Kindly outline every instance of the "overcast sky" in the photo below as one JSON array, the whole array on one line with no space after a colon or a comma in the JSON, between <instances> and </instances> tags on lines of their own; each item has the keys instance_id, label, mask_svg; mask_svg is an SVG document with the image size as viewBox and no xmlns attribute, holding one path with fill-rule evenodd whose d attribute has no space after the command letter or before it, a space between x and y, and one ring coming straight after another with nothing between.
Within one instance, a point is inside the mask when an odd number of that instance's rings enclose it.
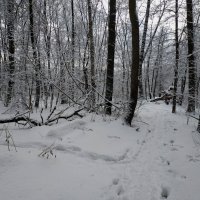
<instances>
[{"instance_id":1,"label":"overcast sky","mask_svg":"<svg viewBox=\"0 0 200 200\"><path fill-rule=\"evenodd\" d=\"M102 0L103 3L106 10L108 10L108 0Z\"/></svg>"}]
</instances>

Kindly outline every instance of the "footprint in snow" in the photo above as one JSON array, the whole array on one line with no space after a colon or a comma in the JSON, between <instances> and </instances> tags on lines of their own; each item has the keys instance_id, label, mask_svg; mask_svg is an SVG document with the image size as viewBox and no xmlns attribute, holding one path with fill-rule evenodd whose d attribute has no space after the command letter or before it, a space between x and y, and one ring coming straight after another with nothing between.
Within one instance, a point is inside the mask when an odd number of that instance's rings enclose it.
<instances>
[{"instance_id":1,"label":"footprint in snow","mask_svg":"<svg viewBox=\"0 0 200 200\"><path fill-rule=\"evenodd\" d=\"M161 156L160 155L160 159L163 164L170 165L171 164L170 161Z\"/></svg>"},{"instance_id":2,"label":"footprint in snow","mask_svg":"<svg viewBox=\"0 0 200 200\"><path fill-rule=\"evenodd\" d=\"M169 150L173 151L177 151L179 150L175 147L174 147Z\"/></svg>"},{"instance_id":3,"label":"footprint in snow","mask_svg":"<svg viewBox=\"0 0 200 200\"><path fill-rule=\"evenodd\" d=\"M171 140L170 141L171 146L173 146L175 142L173 139Z\"/></svg>"},{"instance_id":4,"label":"footprint in snow","mask_svg":"<svg viewBox=\"0 0 200 200\"><path fill-rule=\"evenodd\" d=\"M186 179L187 177L184 175L180 175L179 173L172 169L167 170L167 172L174 178Z\"/></svg>"},{"instance_id":5,"label":"footprint in snow","mask_svg":"<svg viewBox=\"0 0 200 200\"><path fill-rule=\"evenodd\" d=\"M163 199L167 199L169 196L170 192L169 188L164 186L164 187L161 188L161 198Z\"/></svg>"},{"instance_id":6,"label":"footprint in snow","mask_svg":"<svg viewBox=\"0 0 200 200\"><path fill-rule=\"evenodd\" d=\"M68 126L61 127L58 129L53 129L48 132L46 136L46 137L55 139L56 137L57 139L62 141L63 137L64 137L75 130L85 130L86 122L82 121L76 121L72 123L67 125Z\"/></svg>"},{"instance_id":7,"label":"footprint in snow","mask_svg":"<svg viewBox=\"0 0 200 200\"><path fill-rule=\"evenodd\" d=\"M108 136L108 138L113 139L122 139L120 137L116 136Z\"/></svg>"},{"instance_id":8,"label":"footprint in snow","mask_svg":"<svg viewBox=\"0 0 200 200\"><path fill-rule=\"evenodd\" d=\"M119 178L114 178L112 182L113 185L118 185L119 181Z\"/></svg>"},{"instance_id":9,"label":"footprint in snow","mask_svg":"<svg viewBox=\"0 0 200 200\"><path fill-rule=\"evenodd\" d=\"M187 155L187 159L188 158L190 162L199 162L200 160L200 159L196 158L198 156L193 157L192 155Z\"/></svg>"},{"instance_id":10,"label":"footprint in snow","mask_svg":"<svg viewBox=\"0 0 200 200\"><path fill-rule=\"evenodd\" d=\"M116 191L118 196L122 195L125 191L122 185L119 185Z\"/></svg>"}]
</instances>

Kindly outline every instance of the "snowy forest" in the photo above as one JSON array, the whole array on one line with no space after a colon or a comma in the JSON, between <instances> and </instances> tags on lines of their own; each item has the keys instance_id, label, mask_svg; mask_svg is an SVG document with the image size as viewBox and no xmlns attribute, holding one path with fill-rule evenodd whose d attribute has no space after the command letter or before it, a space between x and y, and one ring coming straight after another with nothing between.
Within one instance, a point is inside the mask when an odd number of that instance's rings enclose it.
<instances>
[{"instance_id":1,"label":"snowy forest","mask_svg":"<svg viewBox=\"0 0 200 200\"><path fill-rule=\"evenodd\" d=\"M144 200L158 200L162 199L177 200L199 200L200 194L200 86L200 0L37 0L0 0L0 189L1 200Z\"/></svg>"}]
</instances>

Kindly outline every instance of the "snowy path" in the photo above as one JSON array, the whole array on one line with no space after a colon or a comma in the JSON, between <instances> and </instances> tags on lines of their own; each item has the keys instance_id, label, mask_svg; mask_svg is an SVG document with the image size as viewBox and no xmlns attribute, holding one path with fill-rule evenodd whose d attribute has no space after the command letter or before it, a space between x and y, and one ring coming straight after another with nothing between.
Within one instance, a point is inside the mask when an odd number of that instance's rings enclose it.
<instances>
[{"instance_id":1,"label":"snowy path","mask_svg":"<svg viewBox=\"0 0 200 200\"><path fill-rule=\"evenodd\" d=\"M154 104L148 103L142 107L138 116L133 123L133 128L123 126L120 120L108 122L103 122L101 118L97 118L95 122L91 122L89 118L68 123L64 122L53 127L39 127L28 130L18 130L10 127L17 146L18 152L8 152L1 135L0 142L0 199L5 200L47 200L147 200L158 200L162 199L177 200L199 200L200 194L199 188L200 184L200 137L195 131L195 122L191 120L188 126L187 121L181 110L175 115L171 113L171 107L164 104ZM53 143L53 152L56 157L50 156L48 160L37 156L46 147L50 146Z\"/></svg>"},{"instance_id":2,"label":"snowy path","mask_svg":"<svg viewBox=\"0 0 200 200\"><path fill-rule=\"evenodd\" d=\"M153 200L160 196L160 191L162 171L161 170L162 167L158 167L158 165L162 166L161 162L165 162L161 159L162 151L161 153L162 148L160 144L162 143L162 136L159 127L163 125L164 119L162 114L162 117L156 113L154 120L158 123L153 123L152 129L147 131L144 137L139 143L138 148L136 152L132 152L131 158L131 162L127 164L127 165L123 167L124 172L118 176L120 177L115 179L119 181L116 185L115 181L112 188L116 190L116 195L115 195L109 199L132 199L136 200L147 199Z\"/></svg>"},{"instance_id":3,"label":"snowy path","mask_svg":"<svg viewBox=\"0 0 200 200\"><path fill-rule=\"evenodd\" d=\"M151 125L151 129L147 131L144 138L138 147L138 150L132 154L132 161L122 168L123 172L117 176L119 177L113 180L113 185L109 188L108 195L112 190L112 194L108 199L115 199L130 200L128 199L141 200L145 199L154 200L163 199L188 200L188 199L199 200L199 195L198 188L200 185L199 179L193 177L196 176L200 177L198 167L200 167L199 159L193 159L193 156L188 156L187 153L196 154L195 157L200 158L199 149L200 136L195 131L191 132L191 129L186 124L180 117L169 113L169 107L163 106L161 107L157 105L158 108L154 110L149 110L149 117L145 122ZM194 162L191 169L191 163L188 163L188 158L192 158L189 160ZM178 162L184 162L184 167ZM191 140L193 135L194 142ZM193 142L197 145L194 147ZM192 146L185 147L189 144ZM185 139L189 140L185 143ZM179 164L177 168L177 163Z\"/></svg>"}]
</instances>

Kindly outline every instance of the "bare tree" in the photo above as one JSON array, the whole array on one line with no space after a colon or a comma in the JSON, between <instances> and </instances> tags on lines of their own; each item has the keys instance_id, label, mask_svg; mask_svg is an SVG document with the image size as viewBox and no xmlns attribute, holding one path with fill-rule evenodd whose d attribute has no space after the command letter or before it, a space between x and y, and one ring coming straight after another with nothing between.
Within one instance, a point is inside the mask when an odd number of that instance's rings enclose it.
<instances>
[{"instance_id":1,"label":"bare tree","mask_svg":"<svg viewBox=\"0 0 200 200\"><path fill-rule=\"evenodd\" d=\"M72 76L74 76L75 60L75 30L74 15L74 0L71 0L71 8L72 22L71 21L72 29L71 38L72 52L71 63L72 67L71 71L72 69ZM74 83L72 80L71 91L72 95L72 99L74 99Z\"/></svg>"},{"instance_id":2,"label":"bare tree","mask_svg":"<svg viewBox=\"0 0 200 200\"><path fill-rule=\"evenodd\" d=\"M176 53L174 73L174 89L173 100L172 113L175 113L176 111L176 106L177 96L176 98L178 79L178 72L179 56L179 46L178 29L178 0L176 0L175 3L175 43Z\"/></svg>"},{"instance_id":3,"label":"bare tree","mask_svg":"<svg viewBox=\"0 0 200 200\"><path fill-rule=\"evenodd\" d=\"M8 106L11 101L13 88L14 84L14 80L15 62L15 49L14 32L14 26L15 20L14 11L14 7L15 1L13 0L8 0L7 3L7 31L8 49L8 68L9 76L7 93L6 97L5 106Z\"/></svg>"},{"instance_id":4,"label":"bare tree","mask_svg":"<svg viewBox=\"0 0 200 200\"><path fill-rule=\"evenodd\" d=\"M45 47L47 48L45 48L47 56L47 62L48 78L50 80L52 80L51 65L51 26L49 26L48 18L47 13L47 0L44 0L44 8L43 12L44 18L44 31ZM46 86L45 97L45 108L47 108L48 104L48 100L49 92L50 94L51 92L50 108L52 108L53 98L53 87L52 85L48 86L47 82L45 85ZM48 89L49 86L49 90ZM50 90L50 92L48 91ZM50 19L49 20L50 22Z\"/></svg>"},{"instance_id":5,"label":"bare tree","mask_svg":"<svg viewBox=\"0 0 200 200\"><path fill-rule=\"evenodd\" d=\"M35 98L35 107L37 108L39 107L40 97L40 91L41 93L40 84L39 73L40 68L41 68L39 59L36 44L36 38L34 28L35 28L35 24L33 10L33 1L31 0L29 0L29 12L30 28L31 41L33 53L34 64L35 72L36 91Z\"/></svg>"},{"instance_id":6,"label":"bare tree","mask_svg":"<svg viewBox=\"0 0 200 200\"><path fill-rule=\"evenodd\" d=\"M137 103L138 95L138 79L139 61L139 28L138 17L136 9L136 0L129 0L129 11L132 28L132 59L131 78L131 91L130 96L129 105L127 113L125 117L125 122L127 125L131 125Z\"/></svg>"},{"instance_id":7,"label":"bare tree","mask_svg":"<svg viewBox=\"0 0 200 200\"><path fill-rule=\"evenodd\" d=\"M107 65L107 69L106 88L105 100L106 99L105 105L106 103L105 110L106 114L111 115L112 105L111 103L113 94L113 88L114 70L114 65L115 49L115 45L116 33L115 29L116 23L116 0L110 0L109 7L110 9L109 14L108 35L108 46Z\"/></svg>"},{"instance_id":8,"label":"bare tree","mask_svg":"<svg viewBox=\"0 0 200 200\"><path fill-rule=\"evenodd\" d=\"M89 43L90 59L90 66L91 82L91 93L90 97L91 102L90 106L93 108L94 108L96 100L95 95L95 90L96 86L95 81L95 52L94 43L93 28L93 24L92 11L92 7L91 0L87 0L88 16L88 26L89 32L88 30Z\"/></svg>"},{"instance_id":9,"label":"bare tree","mask_svg":"<svg viewBox=\"0 0 200 200\"><path fill-rule=\"evenodd\" d=\"M188 68L189 80L188 85L189 93L188 102L188 106L187 111L190 112L194 112L195 110L195 89L196 81L195 64L194 59L195 61L194 54L194 36L193 17L193 1L191 0L186 0L187 8L187 30L188 48Z\"/></svg>"},{"instance_id":10,"label":"bare tree","mask_svg":"<svg viewBox=\"0 0 200 200\"><path fill-rule=\"evenodd\" d=\"M142 76L142 66L144 58L144 53L146 41L146 37L147 33L148 25L150 10L151 0L147 0L147 5L145 19L144 27L143 32L142 39L141 48L140 55L139 76L139 96L142 97L143 95L143 91Z\"/></svg>"}]
</instances>

